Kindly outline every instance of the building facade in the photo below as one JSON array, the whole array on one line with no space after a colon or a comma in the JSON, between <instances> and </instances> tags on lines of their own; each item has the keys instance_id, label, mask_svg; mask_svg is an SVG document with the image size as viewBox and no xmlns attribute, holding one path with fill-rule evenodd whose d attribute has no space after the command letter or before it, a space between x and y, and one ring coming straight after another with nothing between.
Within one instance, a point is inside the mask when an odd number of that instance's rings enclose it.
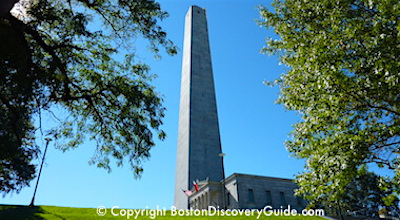
<instances>
[{"instance_id":1,"label":"building facade","mask_svg":"<svg viewBox=\"0 0 400 220\"><path fill-rule=\"evenodd\" d=\"M306 207L307 202L300 197L294 196L294 191L297 187L293 180L280 178L244 174L234 173L221 182L205 181L199 183L200 187L197 193L193 187L194 192L190 197L190 207L198 209L206 209L210 206L222 209L261 209L267 206L277 209L290 206L292 208L300 211ZM225 184L225 190L223 187Z\"/></svg>"}]
</instances>

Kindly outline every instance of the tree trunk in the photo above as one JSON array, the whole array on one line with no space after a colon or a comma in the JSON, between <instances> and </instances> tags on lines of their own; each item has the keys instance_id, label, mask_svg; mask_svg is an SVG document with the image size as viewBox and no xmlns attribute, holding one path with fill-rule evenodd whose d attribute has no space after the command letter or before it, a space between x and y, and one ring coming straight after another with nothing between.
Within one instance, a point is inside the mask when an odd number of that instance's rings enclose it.
<instances>
[{"instance_id":1,"label":"tree trunk","mask_svg":"<svg viewBox=\"0 0 400 220\"><path fill-rule=\"evenodd\" d=\"M342 213L341 207L340 206L338 202L339 217L340 220L343 220L344 219Z\"/></svg>"}]
</instances>

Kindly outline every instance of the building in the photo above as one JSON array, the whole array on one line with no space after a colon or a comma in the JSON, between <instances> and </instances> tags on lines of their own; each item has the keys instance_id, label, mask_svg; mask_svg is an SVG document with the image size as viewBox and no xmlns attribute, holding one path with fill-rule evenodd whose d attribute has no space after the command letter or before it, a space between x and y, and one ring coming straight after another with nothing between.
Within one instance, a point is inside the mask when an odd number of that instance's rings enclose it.
<instances>
[{"instance_id":1,"label":"building","mask_svg":"<svg viewBox=\"0 0 400 220\"><path fill-rule=\"evenodd\" d=\"M221 145L216 101L207 24L206 11L198 6L191 6L188 11L185 20L185 29L182 70L179 121L175 191L174 205L179 209L196 208L203 209L212 206L222 208L234 208L238 209L249 208L262 208L268 205L277 208L288 205L294 208L300 209L307 205L305 201L294 196L296 185L292 180L279 178L239 174L235 173L225 179L223 163L223 155ZM198 180L199 189L197 192L193 187L193 183ZM191 189L190 194L183 191Z\"/></svg>"},{"instance_id":2,"label":"building","mask_svg":"<svg viewBox=\"0 0 400 220\"><path fill-rule=\"evenodd\" d=\"M289 205L294 209L302 210L308 203L300 197L294 196L294 191L297 186L291 179L287 179L271 177L234 173L221 182L205 181L198 183L200 184L199 191L191 195L189 199L189 203L191 208L205 209L211 206L218 208L231 209L261 209L267 206L278 209ZM222 197L221 192L223 192L225 198ZM225 185L225 189L221 188ZM194 187L191 191L195 191ZM223 201L225 199L225 205Z\"/></svg>"}]
</instances>

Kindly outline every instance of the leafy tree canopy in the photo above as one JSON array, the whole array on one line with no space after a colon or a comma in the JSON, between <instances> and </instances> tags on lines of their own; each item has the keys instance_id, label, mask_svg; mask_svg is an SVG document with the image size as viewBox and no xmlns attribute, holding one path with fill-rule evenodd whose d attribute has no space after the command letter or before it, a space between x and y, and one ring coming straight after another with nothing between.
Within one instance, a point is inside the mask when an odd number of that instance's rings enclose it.
<instances>
[{"instance_id":1,"label":"leafy tree canopy","mask_svg":"<svg viewBox=\"0 0 400 220\"><path fill-rule=\"evenodd\" d=\"M160 128L164 114L161 97L150 84L151 78L148 66L135 60L135 43L138 38L148 39L148 48L158 56L162 47L169 54L175 54L176 50L171 41L166 38L166 34L159 25L159 21L167 17L167 13L162 11L159 4L150 0L29 0L18 2L19 6L11 10L16 4L17 0L2 0L0 7L0 159L0 190L4 195L9 192L18 191L35 177L35 166L32 161L37 158L39 148L35 143L35 132L40 126L35 126L33 119L45 111L50 111L53 106L61 107L67 114L57 116L59 125L44 134L52 138L56 146L64 150L77 147L87 139L97 143L97 150L90 162L110 171L109 158L114 158L120 166L127 160L137 177L142 171L141 162L150 156L149 151L154 145L153 134L156 133L161 140L166 136Z\"/></svg>"},{"instance_id":2,"label":"leafy tree canopy","mask_svg":"<svg viewBox=\"0 0 400 220\"><path fill-rule=\"evenodd\" d=\"M393 191L383 189L379 187L379 176L371 172L368 172L366 166L361 166L358 173L346 187L345 190L346 193L342 197L335 201L331 201L325 198L321 198L319 205L322 205L325 211L329 212L331 217L332 216L355 215L362 216L372 218L370 217L376 218L379 214L379 210L388 210L393 213L398 213L399 209L399 199L396 198L388 204L384 198L391 197ZM326 193L324 197L330 197Z\"/></svg>"},{"instance_id":3,"label":"leafy tree canopy","mask_svg":"<svg viewBox=\"0 0 400 220\"><path fill-rule=\"evenodd\" d=\"M396 0L321 0L317 1L307 0L275 0L273 12L262 6L260 12L263 19L260 24L273 29L281 37L277 39L268 39L264 52L278 55L282 63L288 67L286 72L275 82L280 88L280 96L277 101L289 109L300 113L302 120L294 125L291 140L286 143L288 150L296 157L306 159L305 171L296 177L300 188L297 192L304 195L312 202L324 199L334 202L346 194L346 188L358 173L362 165L378 166L390 174L380 178L380 188L393 193L385 198L393 201L400 194L400 146L400 61L400 2Z\"/></svg>"}]
</instances>

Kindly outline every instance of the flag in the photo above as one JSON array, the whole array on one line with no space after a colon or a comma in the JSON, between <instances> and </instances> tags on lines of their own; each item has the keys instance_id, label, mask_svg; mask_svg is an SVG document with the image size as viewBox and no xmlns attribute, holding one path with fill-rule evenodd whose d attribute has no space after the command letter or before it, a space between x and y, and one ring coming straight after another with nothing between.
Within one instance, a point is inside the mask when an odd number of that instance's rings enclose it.
<instances>
[{"instance_id":1,"label":"flag","mask_svg":"<svg viewBox=\"0 0 400 220\"><path fill-rule=\"evenodd\" d=\"M188 190L183 190L182 188L182 190L188 197L192 195L193 194L192 191Z\"/></svg>"},{"instance_id":2,"label":"flag","mask_svg":"<svg viewBox=\"0 0 400 220\"><path fill-rule=\"evenodd\" d=\"M199 191L199 187L198 182L194 181L193 180L193 184L195 188L195 191L198 192Z\"/></svg>"}]
</instances>

